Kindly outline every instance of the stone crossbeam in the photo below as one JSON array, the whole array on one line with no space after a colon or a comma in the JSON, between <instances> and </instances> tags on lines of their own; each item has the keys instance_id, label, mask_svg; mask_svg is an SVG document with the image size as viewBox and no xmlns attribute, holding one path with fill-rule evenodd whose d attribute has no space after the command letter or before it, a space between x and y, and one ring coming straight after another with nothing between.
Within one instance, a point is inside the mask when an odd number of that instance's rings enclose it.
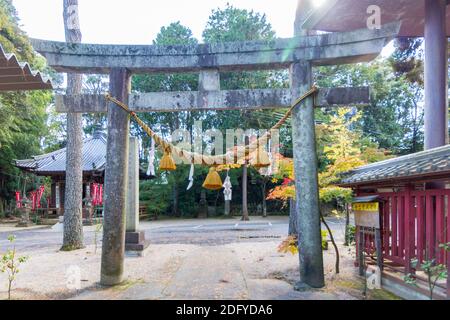
<instances>
[{"instance_id":1,"label":"stone crossbeam","mask_svg":"<svg viewBox=\"0 0 450 320\"><path fill-rule=\"evenodd\" d=\"M260 89L256 90L205 91L179 92L161 92L130 94L129 106L132 111L139 112L167 112L205 110L235 110L240 109L244 110L286 108L290 107L293 99L290 89ZM315 107L363 106L370 102L369 87L357 87L355 88L321 88L316 96ZM62 113L103 113L107 112L108 103L103 95L56 95L56 111Z\"/></svg>"},{"instance_id":2,"label":"stone crossbeam","mask_svg":"<svg viewBox=\"0 0 450 320\"><path fill-rule=\"evenodd\" d=\"M211 44L162 46L77 44L33 39L32 43L35 50L45 56L49 65L59 72L98 73L108 73L113 68L126 68L133 73L139 73L160 72L164 73L195 72L211 68L221 71L264 70L286 69L294 62L301 60L308 60L314 65L331 65L369 61L375 58L386 44L398 34L400 23L385 24L380 30L361 29L356 31L341 33L334 33L305 37L298 37L268 41L251 41Z\"/></svg>"}]
</instances>

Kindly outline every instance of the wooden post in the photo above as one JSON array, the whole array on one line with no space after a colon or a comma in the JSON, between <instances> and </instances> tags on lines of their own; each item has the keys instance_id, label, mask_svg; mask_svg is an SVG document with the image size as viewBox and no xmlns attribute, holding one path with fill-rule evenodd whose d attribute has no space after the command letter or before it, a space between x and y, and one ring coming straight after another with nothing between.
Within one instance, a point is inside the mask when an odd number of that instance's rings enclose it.
<instances>
[{"instance_id":1,"label":"wooden post","mask_svg":"<svg viewBox=\"0 0 450 320\"><path fill-rule=\"evenodd\" d=\"M405 270L406 273L411 273L412 271L411 260L414 256L415 246L415 220L414 207L413 200L411 192L412 191L412 187L408 185L405 193L404 216L405 225L401 227L404 227L405 241L405 259L406 263Z\"/></svg>"},{"instance_id":2,"label":"wooden post","mask_svg":"<svg viewBox=\"0 0 450 320\"><path fill-rule=\"evenodd\" d=\"M425 94L425 149L428 149L448 144L448 65L446 27L446 0L425 0L425 59L424 72Z\"/></svg>"},{"instance_id":3,"label":"wooden post","mask_svg":"<svg viewBox=\"0 0 450 320\"><path fill-rule=\"evenodd\" d=\"M109 286L118 284L122 281L125 243L125 217L127 182L128 170L127 166L128 156L129 132L129 115L117 105L110 103L108 107L108 129L107 152L107 161L105 171L104 216L104 224L101 267L101 284ZM121 68L119 69L112 69L110 76L110 92L112 96L127 104L130 90L130 72L126 69Z\"/></svg>"},{"instance_id":4,"label":"wooden post","mask_svg":"<svg viewBox=\"0 0 450 320\"><path fill-rule=\"evenodd\" d=\"M377 265L380 269L381 271L383 268L383 259L382 244L382 240L381 231L379 228L375 228L374 231L375 240L377 259Z\"/></svg>"},{"instance_id":5,"label":"wooden post","mask_svg":"<svg viewBox=\"0 0 450 320\"><path fill-rule=\"evenodd\" d=\"M357 230L357 249L358 247L357 254L358 260L359 274L360 276L364 276L364 263L365 265L364 256L364 234L362 230L360 229L364 227L358 227Z\"/></svg>"},{"instance_id":6,"label":"wooden post","mask_svg":"<svg viewBox=\"0 0 450 320\"><path fill-rule=\"evenodd\" d=\"M248 162L245 158L243 166L242 167L242 217L241 221L249 221L248 204ZM244 140L246 147L249 143L249 138L246 134Z\"/></svg>"}]
</instances>

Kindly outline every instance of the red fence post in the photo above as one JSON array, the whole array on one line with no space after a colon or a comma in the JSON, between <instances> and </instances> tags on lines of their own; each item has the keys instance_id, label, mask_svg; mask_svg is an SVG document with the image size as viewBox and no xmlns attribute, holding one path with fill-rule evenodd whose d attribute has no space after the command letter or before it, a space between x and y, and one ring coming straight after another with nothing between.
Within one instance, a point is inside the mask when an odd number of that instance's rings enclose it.
<instances>
[{"instance_id":1,"label":"red fence post","mask_svg":"<svg viewBox=\"0 0 450 320\"><path fill-rule=\"evenodd\" d=\"M404 225L405 239L405 272L408 273L412 272L411 260L414 256L415 242L415 214L413 206L414 202L413 196L411 193L411 188L409 185L405 193L404 212L404 221L405 221Z\"/></svg>"},{"instance_id":2,"label":"red fence post","mask_svg":"<svg viewBox=\"0 0 450 320\"><path fill-rule=\"evenodd\" d=\"M436 244L435 246L437 262L440 264L444 264L444 250L439 248L439 244L445 243L445 227L444 206L443 195L440 191L436 196Z\"/></svg>"},{"instance_id":3,"label":"red fence post","mask_svg":"<svg viewBox=\"0 0 450 320\"><path fill-rule=\"evenodd\" d=\"M426 195L426 246L425 259L423 260L430 260L434 258L434 244L435 240L434 229L434 216L433 203L433 199L432 195L428 192Z\"/></svg>"},{"instance_id":4,"label":"red fence post","mask_svg":"<svg viewBox=\"0 0 450 320\"><path fill-rule=\"evenodd\" d=\"M392 237L391 244L392 248L391 253L393 257L397 257L398 253L398 214L397 216L398 209L398 200L397 202L398 197L394 195L392 199L393 199L392 208Z\"/></svg>"},{"instance_id":5,"label":"red fence post","mask_svg":"<svg viewBox=\"0 0 450 320\"><path fill-rule=\"evenodd\" d=\"M417 196L417 211L416 209L417 215L417 257L419 261L423 261L424 260L424 256L423 252L425 247L424 243L425 235L425 230L424 225L425 227L424 204L424 197L423 197L420 192Z\"/></svg>"},{"instance_id":6,"label":"red fence post","mask_svg":"<svg viewBox=\"0 0 450 320\"><path fill-rule=\"evenodd\" d=\"M399 218L398 222L399 226L398 231L399 242L398 253L398 257L402 260L404 260L405 254L404 250L405 248L405 197L403 192L398 198L399 204L398 212L397 213Z\"/></svg>"},{"instance_id":7,"label":"red fence post","mask_svg":"<svg viewBox=\"0 0 450 320\"><path fill-rule=\"evenodd\" d=\"M390 241L390 218L391 208L393 200L393 196L388 196L385 201L383 207L383 237L384 255L389 256L391 252Z\"/></svg>"}]
</instances>

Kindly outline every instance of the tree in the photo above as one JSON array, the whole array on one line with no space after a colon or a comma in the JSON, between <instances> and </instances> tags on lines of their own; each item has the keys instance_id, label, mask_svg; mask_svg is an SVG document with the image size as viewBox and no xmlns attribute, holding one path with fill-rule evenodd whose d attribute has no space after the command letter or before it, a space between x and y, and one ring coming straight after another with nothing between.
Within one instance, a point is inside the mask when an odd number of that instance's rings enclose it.
<instances>
[{"instance_id":1,"label":"tree","mask_svg":"<svg viewBox=\"0 0 450 320\"><path fill-rule=\"evenodd\" d=\"M422 90L411 85L406 76L394 73L390 59L381 58L367 64L346 65L327 67L320 67L315 70L315 80L320 87L343 86L369 86L371 90L371 99L370 104L362 109L362 116L355 125L361 128L363 136L376 144L381 148L389 150L394 154L405 154L421 150L423 137L422 131L423 117L419 102L422 96ZM318 110L316 119L321 119L334 112Z\"/></svg>"},{"instance_id":2,"label":"tree","mask_svg":"<svg viewBox=\"0 0 450 320\"><path fill-rule=\"evenodd\" d=\"M154 74L150 75L137 75L132 78L132 90L139 92L183 91L197 90L198 85L198 76L191 74ZM191 132L194 121L199 120L203 118L203 112L188 112L176 112L144 114L138 115L147 123L164 137L168 139L175 130L184 128ZM199 42L194 38L191 30L183 25L178 21L167 26L162 27L156 38L153 42L153 45L194 45ZM187 173L189 169L187 165L179 165L176 171L167 174L163 179L167 179L172 189L172 215L176 216L180 215L180 182L187 177ZM143 145L147 149L150 145L150 140L142 130L134 125L133 129L142 137Z\"/></svg>"},{"instance_id":3,"label":"tree","mask_svg":"<svg viewBox=\"0 0 450 320\"><path fill-rule=\"evenodd\" d=\"M266 15L243 9L238 9L228 4L223 10L219 8L212 11L203 34L204 43L216 43L234 41L263 40L271 40L276 37L271 25L267 22ZM286 74L275 72L259 71L257 72L225 72L220 74L220 81L221 89L230 90L247 88L252 89L257 88L280 87L286 85ZM227 111L218 113L216 125L218 129L223 130L234 128L249 129L256 125L258 128L261 123L259 118L253 113L241 110L243 111ZM248 169L246 163L242 167L242 189L243 193L242 200L242 220L248 220L247 188L248 174Z\"/></svg>"},{"instance_id":4,"label":"tree","mask_svg":"<svg viewBox=\"0 0 450 320\"><path fill-rule=\"evenodd\" d=\"M24 159L41 152L41 147L52 143L55 138L55 132L51 131L46 125L49 120L47 110L52 98L51 91L2 92L0 96L0 214L8 210L6 204L13 200L15 190L27 190L34 187L33 182L13 166L14 159ZM10 0L0 0L0 43L5 52L15 54L19 61L25 61L31 64L32 69L40 71L44 74L50 74L43 58L36 56L27 36L19 27L19 20L15 8Z\"/></svg>"},{"instance_id":5,"label":"tree","mask_svg":"<svg viewBox=\"0 0 450 320\"><path fill-rule=\"evenodd\" d=\"M89 75L84 77L83 82L83 87L82 92L85 94L105 94L109 89L109 78L104 75ZM96 130L102 130L106 129L107 121L107 115L100 113L95 113L91 114L83 114L84 128L84 133L92 135Z\"/></svg>"},{"instance_id":6,"label":"tree","mask_svg":"<svg viewBox=\"0 0 450 320\"><path fill-rule=\"evenodd\" d=\"M79 249L84 247L83 242L82 203L82 148L83 144L82 133L82 115L77 113L69 113L67 116L67 145L66 168L65 191L64 216L64 229L62 250L69 251ZM67 42L80 43L82 38L79 22L78 11L78 0L63 0L63 12L65 33ZM67 74L67 94L80 94L82 90L82 76L74 74Z\"/></svg>"}]
</instances>

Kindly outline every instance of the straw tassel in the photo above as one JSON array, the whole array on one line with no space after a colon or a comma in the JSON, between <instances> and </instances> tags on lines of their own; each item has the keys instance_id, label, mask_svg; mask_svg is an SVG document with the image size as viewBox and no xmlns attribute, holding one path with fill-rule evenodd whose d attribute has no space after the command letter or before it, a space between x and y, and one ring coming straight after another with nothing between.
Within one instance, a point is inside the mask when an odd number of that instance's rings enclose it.
<instances>
[{"instance_id":1,"label":"straw tassel","mask_svg":"<svg viewBox=\"0 0 450 320\"><path fill-rule=\"evenodd\" d=\"M171 152L170 147L168 147L164 150L164 154L160 161L160 170L168 171L172 171L176 170L176 167L175 162L171 154Z\"/></svg>"},{"instance_id":2,"label":"straw tassel","mask_svg":"<svg viewBox=\"0 0 450 320\"><path fill-rule=\"evenodd\" d=\"M203 184L203 188L210 190L220 190L223 186L222 180L215 167L211 167L207 176Z\"/></svg>"},{"instance_id":3,"label":"straw tassel","mask_svg":"<svg viewBox=\"0 0 450 320\"><path fill-rule=\"evenodd\" d=\"M254 156L253 157L250 162L250 165L258 169L261 168L269 167L271 164L271 162L268 154L264 147L259 147L255 152Z\"/></svg>"}]
</instances>

